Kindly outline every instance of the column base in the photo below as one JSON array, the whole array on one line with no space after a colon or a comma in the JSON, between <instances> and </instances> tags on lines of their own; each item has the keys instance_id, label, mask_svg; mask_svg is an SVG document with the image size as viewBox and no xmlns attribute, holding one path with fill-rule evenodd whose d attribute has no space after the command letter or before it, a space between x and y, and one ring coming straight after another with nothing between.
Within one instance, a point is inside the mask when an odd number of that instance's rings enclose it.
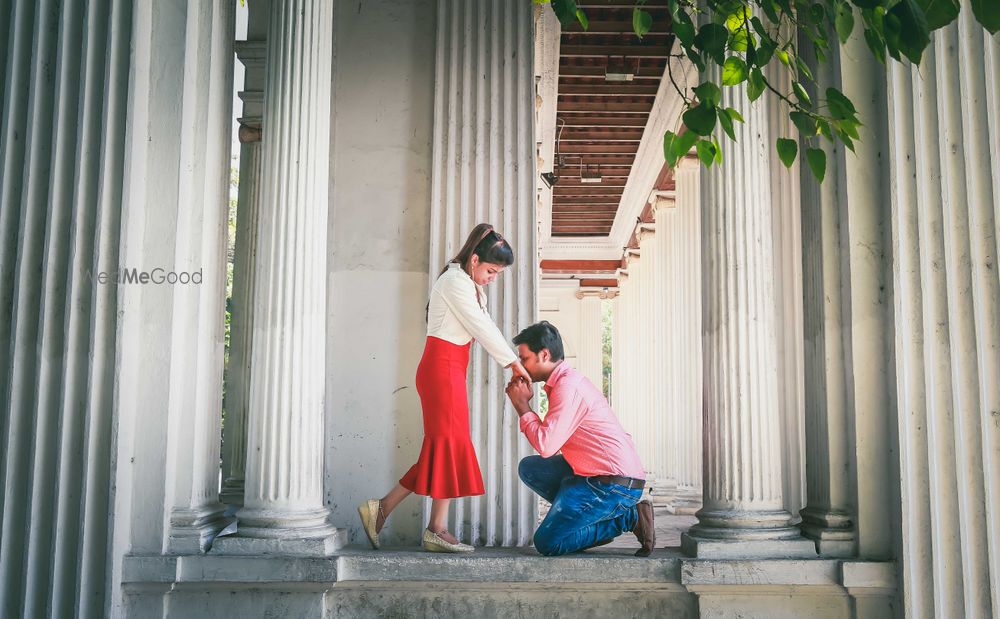
<instances>
[{"instance_id":1,"label":"column base","mask_svg":"<svg viewBox=\"0 0 1000 619\"><path fill-rule=\"evenodd\" d=\"M703 509L698 512L699 523L681 536L681 549L684 554L698 558L739 559L808 558L817 556L815 545L812 541L801 536L801 530L789 524L792 518L791 514L783 510L768 510L764 511L719 509Z\"/></svg>"},{"instance_id":2,"label":"column base","mask_svg":"<svg viewBox=\"0 0 1000 619\"><path fill-rule=\"evenodd\" d=\"M765 559L788 558L814 558L818 556L813 541L801 537L793 539L753 540L723 540L698 537L684 532L681 537L681 552L688 556L701 559Z\"/></svg>"},{"instance_id":3,"label":"column base","mask_svg":"<svg viewBox=\"0 0 1000 619\"><path fill-rule=\"evenodd\" d=\"M348 540L348 529L334 527L326 521L330 511L324 508L316 510L298 511L244 508L237 512L237 527L235 535L217 538L212 550L221 554L242 555L323 556L328 556L345 546Z\"/></svg>"},{"instance_id":4,"label":"column base","mask_svg":"<svg viewBox=\"0 0 1000 619\"><path fill-rule=\"evenodd\" d=\"M231 523L233 519L225 517L225 506L220 503L215 503L195 509L174 510L171 514L171 525L168 541L168 552L172 554L187 554L204 553L210 548L218 533Z\"/></svg>"},{"instance_id":5,"label":"column base","mask_svg":"<svg viewBox=\"0 0 1000 619\"><path fill-rule=\"evenodd\" d=\"M802 522L798 525L804 537L813 540L820 556L834 558L849 558L855 556L855 534L850 516L846 512L835 510L826 510L808 507L800 511Z\"/></svg>"},{"instance_id":6,"label":"column base","mask_svg":"<svg viewBox=\"0 0 1000 619\"><path fill-rule=\"evenodd\" d=\"M680 487L675 493L666 506L667 511L672 514L681 515L695 515L702 507L702 492L700 488L684 487Z\"/></svg>"}]
</instances>

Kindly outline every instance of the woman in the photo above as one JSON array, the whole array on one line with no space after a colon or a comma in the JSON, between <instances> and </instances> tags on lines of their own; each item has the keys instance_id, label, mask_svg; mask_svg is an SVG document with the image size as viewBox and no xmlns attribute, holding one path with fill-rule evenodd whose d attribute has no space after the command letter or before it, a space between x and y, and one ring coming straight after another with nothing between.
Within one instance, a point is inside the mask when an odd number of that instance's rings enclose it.
<instances>
[{"instance_id":1,"label":"woman","mask_svg":"<svg viewBox=\"0 0 1000 619\"><path fill-rule=\"evenodd\" d=\"M442 271L432 289L427 309L428 328L425 349L416 373L416 386L422 405L425 436L419 458L393 489L380 500L371 498L358 507L364 529L374 549L379 548L378 536L386 519L402 500L412 493L431 496L432 504L429 525L423 534L422 547L431 552L471 552L473 547L459 542L447 529L447 511L451 498L484 495L482 476L470 436L466 372L472 339L478 341L495 360L515 375L531 380L518 358L486 311L486 298L482 288L492 282L515 259L508 243L489 224L480 224L473 229L460 252Z\"/></svg>"}]
</instances>

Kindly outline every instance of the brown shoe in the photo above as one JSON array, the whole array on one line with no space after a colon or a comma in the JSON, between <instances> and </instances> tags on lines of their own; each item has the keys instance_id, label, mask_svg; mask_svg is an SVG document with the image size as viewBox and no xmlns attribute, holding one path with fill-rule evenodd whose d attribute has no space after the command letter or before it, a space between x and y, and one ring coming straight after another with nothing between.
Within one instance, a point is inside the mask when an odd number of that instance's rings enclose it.
<instances>
[{"instance_id":1,"label":"brown shoe","mask_svg":"<svg viewBox=\"0 0 1000 619\"><path fill-rule=\"evenodd\" d=\"M636 505L638 513L638 518L637 523L633 531L642 547L635 552L635 556L642 557L649 556L655 545L655 534L653 508L652 503L648 500L643 500Z\"/></svg>"}]
</instances>

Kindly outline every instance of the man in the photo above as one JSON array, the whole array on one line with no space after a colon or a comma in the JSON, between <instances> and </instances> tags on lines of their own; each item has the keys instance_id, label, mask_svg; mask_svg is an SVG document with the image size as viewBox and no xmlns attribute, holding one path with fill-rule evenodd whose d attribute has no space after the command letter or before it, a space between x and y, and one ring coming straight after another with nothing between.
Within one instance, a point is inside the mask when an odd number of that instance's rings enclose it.
<instances>
[{"instance_id":1,"label":"man","mask_svg":"<svg viewBox=\"0 0 1000 619\"><path fill-rule=\"evenodd\" d=\"M648 556L655 544L652 504L648 501L639 502L645 482L645 473L630 435L624 431L600 390L564 360L563 344L557 329L545 320L525 329L513 339L523 366L535 382L544 381L549 404L544 420L531 410L532 389L526 379L512 379L505 390L520 418L520 429L540 455L523 458L519 466L519 476L523 482L553 505L534 535L535 548L545 556L561 555L608 543L623 532L633 531L641 545L635 556Z\"/></svg>"}]
</instances>

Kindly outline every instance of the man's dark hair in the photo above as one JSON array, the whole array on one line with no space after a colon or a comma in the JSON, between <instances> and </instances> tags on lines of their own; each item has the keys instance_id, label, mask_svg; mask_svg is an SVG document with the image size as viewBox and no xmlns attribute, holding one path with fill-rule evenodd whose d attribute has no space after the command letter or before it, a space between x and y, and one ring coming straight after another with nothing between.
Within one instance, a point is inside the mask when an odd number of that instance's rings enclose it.
<instances>
[{"instance_id":1,"label":"man's dark hair","mask_svg":"<svg viewBox=\"0 0 1000 619\"><path fill-rule=\"evenodd\" d=\"M556 327L547 321L541 321L522 330L513 340L514 345L525 344L532 352L537 354L543 349L548 349L552 360L559 361L564 360L564 351L562 339Z\"/></svg>"}]
</instances>

